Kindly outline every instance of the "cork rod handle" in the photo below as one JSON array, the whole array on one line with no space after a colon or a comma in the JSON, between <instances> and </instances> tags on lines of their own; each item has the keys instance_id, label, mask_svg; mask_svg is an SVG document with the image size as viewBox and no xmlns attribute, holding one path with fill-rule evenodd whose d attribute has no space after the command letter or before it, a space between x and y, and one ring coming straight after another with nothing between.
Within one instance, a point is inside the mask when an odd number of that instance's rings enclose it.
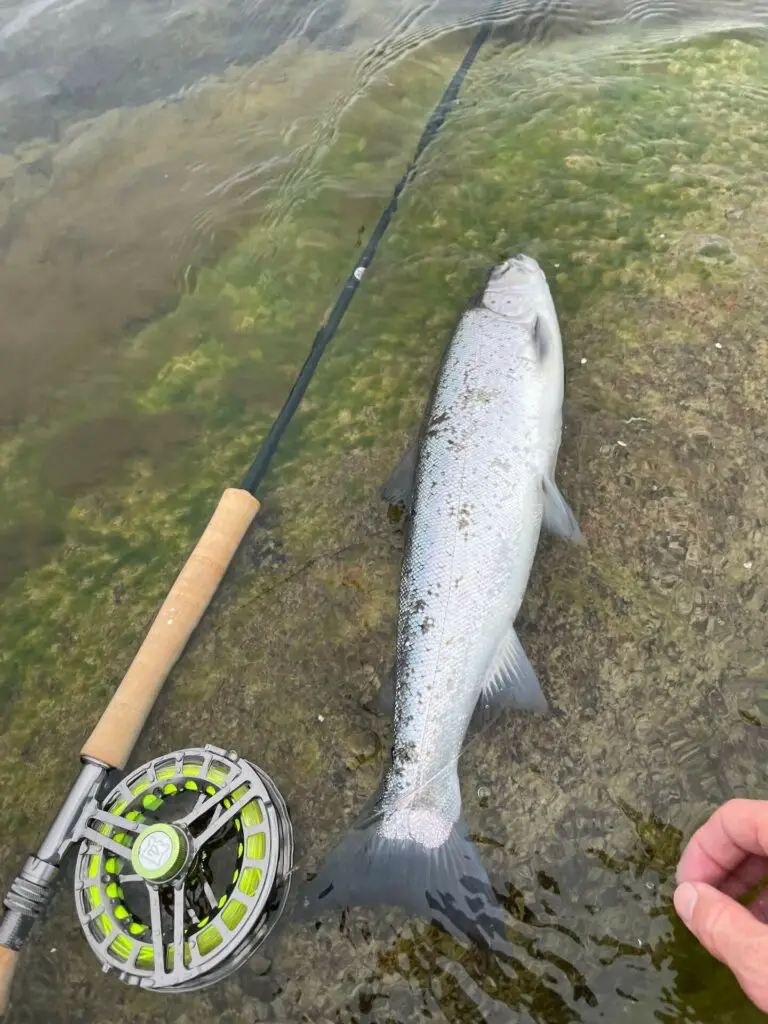
<instances>
[{"instance_id":1,"label":"cork rod handle","mask_svg":"<svg viewBox=\"0 0 768 1024\"><path fill-rule=\"evenodd\" d=\"M230 488L225 491L206 529L173 585L141 646L114 695L81 751L81 756L92 758L116 768L124 768L148 716L168 675L183 651L192 633L208 606L231 561L260 506L258 500L246 490Z\"/></svg>"},{"instance_id":2,"label":"cork rod handle","mask_svg":"<svg viewBox=\"0 0 768 1024\"><path fill-rule=\"evenodd\" d=\"M18 953L10 948L0 946L0 1017L5 1016L10 1004L10 991L16 965L18 958Z\"/></svg>"}]
</instances>

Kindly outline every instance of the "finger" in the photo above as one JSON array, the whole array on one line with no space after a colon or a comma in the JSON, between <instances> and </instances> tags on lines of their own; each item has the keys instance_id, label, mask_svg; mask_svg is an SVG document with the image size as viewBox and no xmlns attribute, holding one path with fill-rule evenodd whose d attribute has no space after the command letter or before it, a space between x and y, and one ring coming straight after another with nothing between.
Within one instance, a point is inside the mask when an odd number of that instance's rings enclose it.
<instances>
[{"instance_id":1,"label":"finger","mask_svg":"<svg viewBox=\"0 0 768 1024\"><path fill-rule=\"evenodd\" d=\"M731 800L717 809L705 824L697 830L684 851L678 866L677 877L679 883L686 881L701 881L717 887L751 854L768 856L768 801L744 800Z\"/></svg>"},{"instance_id":2,"label":"finger","mask_svg":"<svg viewBox=\"0 0 768 1024\"><path fill-rule=\"evenodd\" d=\"M756 885L768 877L768 857L750 855L740 864L723 880L717 886L723 893L735 899L739 899Z\"/></svg>"},{"instance_id":3,"label":"finger","mask_svg":"<svg viewBox=\"0 0 768 1024\"><path fill-rule=\"evenodd\" d=\"M762 1010L768 1012L768 974L765 969L768 958L768 927L756 919L750 911L707 884L686 882L679 886L674 895L675 908L683 921L709 952L732 970L748 997Z\"/></svg>"}]
</instances>

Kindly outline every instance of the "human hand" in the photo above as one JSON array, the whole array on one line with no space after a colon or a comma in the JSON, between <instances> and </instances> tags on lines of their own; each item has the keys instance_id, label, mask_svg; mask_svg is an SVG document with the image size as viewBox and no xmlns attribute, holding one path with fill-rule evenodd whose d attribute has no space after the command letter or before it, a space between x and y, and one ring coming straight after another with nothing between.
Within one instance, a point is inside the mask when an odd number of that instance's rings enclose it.
<instances>
[{"instance_id":1,"label":"human hand","mask_svg":"<svg viewBox=\"0 0 768 1024\"><path fill-rule=\"evenodd\" d=\"M704 825L694 834L683 853L677 871L678 887L674 894L674 904L678 915L709 952L728 966L733 972L747 996L762 1010L768 1012L768 889L764 890L747 906L736 902L761 881L768 879L768 801L735 799L719 807Z\"/></svg>"}]
</instances>

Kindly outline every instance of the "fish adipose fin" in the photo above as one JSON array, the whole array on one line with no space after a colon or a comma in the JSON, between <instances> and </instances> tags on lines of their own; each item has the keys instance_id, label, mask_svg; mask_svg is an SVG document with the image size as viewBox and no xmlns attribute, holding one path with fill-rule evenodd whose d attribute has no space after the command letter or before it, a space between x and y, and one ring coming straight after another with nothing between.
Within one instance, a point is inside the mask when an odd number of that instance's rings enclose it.
<instances>
[{"instance_id":1,"label":"fish adipose fin","mask_svg":"<svg viewBox=\"0 0 768 1024\"><path fill-rule=\"evenodd\" d=\"M452 827L445 823L436 809L405 809L386 814L364 812L323 864L317 876L304 887L297 915L306 921L329 911L353 907L398 906L411 915L434 921L460 942L476 942L491 948L501 948L505 942L506 918L496 899L486 872L461 817ZM446 835L445 842L436 846L427 846L413 835Z\"/></svg>"},{"instance_id":2,"label":"fish adipose fin","mask_svg":"<svg viewBox=\"0 0 768 1024\"><path fill-rule=\"evenodd\" d=\"M478 703L473 724L475 728L491 720L496 714L506 709L516 709L544 714L550 709L535 673L513 626L505 636L497 651L486 676Z\"/></svg>"},{"instance_id":3,"label":"fish adipose fin","mask_svg":"<svg viewBox=\"0 0 768 1024\"><path fill-rule=\"evenodd\" d=\"M419 444L417 440L413 440L408 446L399 462L381 490L381 497L390 505L401 507L409 515L411 511Z\"/></svg>"},{"instance_id":4,"label":"fish adipose fin","mask_svg":"<svg viewBox=\"0 0 768 1024\"><path fill-rule=\"evenodd\" d=\"M582 545L584 540L574 514L565 500L554 481L547 477L543 478L543 525L549 532Z\"/></svg>"}]
</instances>

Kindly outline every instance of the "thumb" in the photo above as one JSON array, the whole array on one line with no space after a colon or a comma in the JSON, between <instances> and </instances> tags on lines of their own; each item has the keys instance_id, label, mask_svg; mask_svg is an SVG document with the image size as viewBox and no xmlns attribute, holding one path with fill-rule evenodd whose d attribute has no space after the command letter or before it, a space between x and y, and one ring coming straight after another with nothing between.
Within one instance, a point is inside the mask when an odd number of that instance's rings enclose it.
<instances>
[{"instance_id":1,"label":"thumb","mask_svg":"<svg viewBox=\"0 0 768 1024\"><path fill-rule=\"evenodd\" d=\"M685 882L676 889L674 896L675 909L682 920L708 951L732 970L746 994L762 1010L768 1012L768 926L761 923L744 907L708 884Z\"/></svg>"}]
</instances>

